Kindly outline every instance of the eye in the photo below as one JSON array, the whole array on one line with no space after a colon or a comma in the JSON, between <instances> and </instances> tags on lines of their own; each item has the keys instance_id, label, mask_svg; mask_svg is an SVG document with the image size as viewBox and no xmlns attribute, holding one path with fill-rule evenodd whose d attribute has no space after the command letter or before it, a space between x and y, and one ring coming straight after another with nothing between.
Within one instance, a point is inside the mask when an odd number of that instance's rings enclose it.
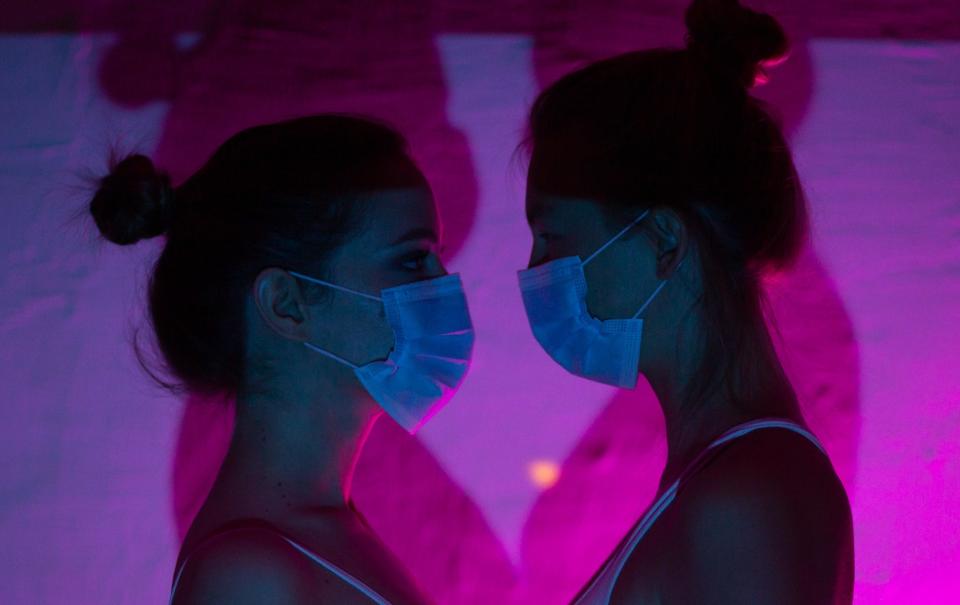
<instances>
[{"instance_id":1,"label":"eye","mask_svg":"<svg viewBox=\"0 0 960 605\"><path fill-rule=\"evenodd\" d=\"M415 252L404 256L401 261L401 266L405 269L412 271L420 271L424 269L424 265L427 260L432 254L431 250L419 250Z\"/></svg>"}]
</instances>

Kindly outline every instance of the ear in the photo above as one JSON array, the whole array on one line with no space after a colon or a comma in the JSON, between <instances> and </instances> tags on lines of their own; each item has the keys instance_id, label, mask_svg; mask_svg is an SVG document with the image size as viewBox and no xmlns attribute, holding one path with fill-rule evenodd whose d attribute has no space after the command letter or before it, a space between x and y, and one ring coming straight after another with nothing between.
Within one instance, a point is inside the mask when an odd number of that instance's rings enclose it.
<instances>
[{"instance_id":1,"label":"ear","mask_svg":"<svg viewBox=\"0 0 960 605\"><path fill-rule=\"evenodd\" d=\"M277 268L267 268L258 273L253 286L253 297L258 313L267 326L283 337L293 340L302 341L308 340L306 321L309 317L308 308L299 283L294 277L287 272Z\"/></svg>"},{"instance_id":2,"label":"ear","mask_svg":"<svg viewBox=\"0 0 960 605\"><path fill-rule=\"evenodd\" d=\"M653 210L650 231L653 238L657 256L657 278L663 280L670 279L687 254L689 245L689 232L681 216L675 211L669 208L659 207Z\"/></svg>"}]
</instances>

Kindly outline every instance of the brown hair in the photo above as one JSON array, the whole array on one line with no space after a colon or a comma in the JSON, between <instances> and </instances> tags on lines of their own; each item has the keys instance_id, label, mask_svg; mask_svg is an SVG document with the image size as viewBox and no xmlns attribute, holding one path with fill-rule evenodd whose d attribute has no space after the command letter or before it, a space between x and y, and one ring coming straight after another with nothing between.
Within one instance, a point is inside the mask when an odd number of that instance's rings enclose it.
<instances>
[{"instance_id":1,"label":"brown hair","mask_svg":"<svg viewBox=\"0 0 960 605\"><path fill-rule=\"evenodd\" d=\"M244 299L257 274L266 267L291 268L323 277L325 258L360 226L361 213L349 202L352 194L394 187L427 185L422 175L407 154L405 140L390 127L362 118L338 115L318 115L245 129L227 140L197 172L176 189L147 156L133 155L121 160L102 181L88 208L104 238L121 246L163 234L167 240L151 274L149 286L149 315L169 380L151 370L139 345L136 352L143 368L163 386L175 391L237 394L251 377L245 365Z\"/></svg>"},{"instance_id":2,"label":"brown hair","mask_svg":"<svg viewBox=\"0 0 960 605\"><path fill-rule=\"evenodd\" d=\"M696 0L686 12L687 46L683 49L656 49L633 52L594 63L565 76L538 95L530 114L527 147L548 171L535 177L534 185L543 191L596 199L618 217L655 205L670 207L682 217L700 253L705 284L700 301L707 324L703 339L703 361L686 396L690 406L708 395L717 384L725 384L735 402L756 397L780 369L779 363L770 368L760 275L788 267L795 259L807 235L806 202L784 134L760 101L749 95L749 88L765 77L765 66L786 56L789 47L785 32L772 17L744 8L735 0Z\"/></svg>"}]
</instances>

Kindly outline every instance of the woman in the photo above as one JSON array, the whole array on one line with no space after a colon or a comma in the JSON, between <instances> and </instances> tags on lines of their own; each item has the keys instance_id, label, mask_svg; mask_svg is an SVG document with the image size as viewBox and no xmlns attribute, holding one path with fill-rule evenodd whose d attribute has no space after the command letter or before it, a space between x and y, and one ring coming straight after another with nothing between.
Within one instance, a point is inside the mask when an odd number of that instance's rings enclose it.
<instances>
[{"instance_id":1,"label":"woman","mask_svg":"<svg viewBox=\"0 0 960 605\"><path fill-rule=\"evenodd\" d=\"M149 283L149 309L157 344L173 380L166 385L199 393L231 395L236 401L236 423L229 449L210 492L186 536L177 564L171 604L265 603L412 604L427 600L384 547L349 502L350 476L363 440L382 410L412 433L451 397L466 373L474 335L459 278L446 273L438 257L440 225L428 184L406 152L403 138L384 126L358 118L322 115L246 129L225 142L201 169L175 190L142 154L126 158L104 179L89 208L105 239L124 245L165 233L166 241Z\"/></svg>"},{"instance_id":2,"label":"woman","mask_svg":"<svg viewBox=\"0 0 960 605\"><path fill-rule=\"evenodd\" d=\"M772 119L747 90L765 77L764 66L783 59L789 47L782 29L772 17L746 9L733 0L698 0L687 10L688 48L634 52L595 63L562 78L539 96L531 110L528 146L531 151L526 209L534 240L528 269L520 272L520 286L533 334L554 360L579 377L633 389L640 371L651 384L665 415L668 455L656 501L574 601L577 605L614 603L829 604L851 602L853 547L849 502L828 458L805 424L794 392L778 360L764 320L761 277L789 266L803 244L807 226L805 202L786 141Z\"/></svg>"}]
</instances>

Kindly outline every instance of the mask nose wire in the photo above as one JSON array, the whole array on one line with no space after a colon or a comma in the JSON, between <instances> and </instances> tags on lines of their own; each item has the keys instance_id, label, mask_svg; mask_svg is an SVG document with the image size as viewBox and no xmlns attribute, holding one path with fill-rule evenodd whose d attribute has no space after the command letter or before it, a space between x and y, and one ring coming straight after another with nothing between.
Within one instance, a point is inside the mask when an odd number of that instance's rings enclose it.
<instances>
[{"instance_id":1,"label":"mask nose wire","mask_svg":"<svg viewBox=\"0 0 960 605\"><path fill-rule=\"evenodd\" d=\"M641 221L649 214L650 210L649 209L644 212L632 222L611 238L602 246L592 254L582 263L584 266L593 260L597 256L615 242L623 235Z\"/></svg>"}]
</instances>

